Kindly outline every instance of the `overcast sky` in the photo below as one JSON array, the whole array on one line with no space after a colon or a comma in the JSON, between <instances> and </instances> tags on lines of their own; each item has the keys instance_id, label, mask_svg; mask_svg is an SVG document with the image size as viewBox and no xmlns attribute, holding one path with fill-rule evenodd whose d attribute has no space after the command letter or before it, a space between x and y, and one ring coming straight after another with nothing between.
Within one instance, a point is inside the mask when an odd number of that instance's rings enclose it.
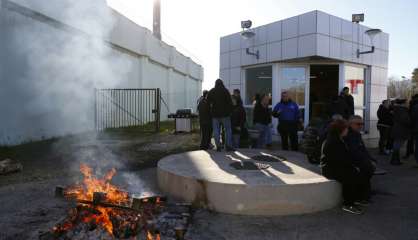
<instances>
[{"instance_id":1,"label":"overcast sky","mask_svg":"<svg viewBox=\"0 0 418 240\"><path fill-rule=\"evenodd\" d=\"M174 45L183 53L196 59L203 65L205 75L203 89L211 88L219 73L219 40L221 36L240 31L240 21L249 19L253 20L253 26L258 26L314 10L320 10L347 19L351 19L351 13L365 13L365 20L364 25L375 28L379 28L390 34L389 75L404 76L410 77L412 71L418 64L418 1L411 0L271 0L162 0L162 24L163 40ZM110 6L121 12L142 26L152 29L152 6L153 0L107 0Z\"/></svg>"}]
</instances>

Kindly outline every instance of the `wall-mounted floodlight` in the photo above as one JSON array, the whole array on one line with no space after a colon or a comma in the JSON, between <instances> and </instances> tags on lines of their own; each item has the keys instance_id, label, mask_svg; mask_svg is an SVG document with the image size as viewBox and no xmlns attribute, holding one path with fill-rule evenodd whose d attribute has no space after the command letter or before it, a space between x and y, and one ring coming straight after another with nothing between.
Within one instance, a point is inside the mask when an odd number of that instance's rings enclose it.
<instances>
[{"instance_id":1,"label":"wall-mounted floodlight","mask_svg":"<svg viewBox=\"0 0 418 240\"><path fill-rule=\"evenodd\" d=\"M364 13L360 14L352 14L352 22L358 23L360 22L364 22Z\"/></svg>"},{"instance_id":2,"label":"wall-mounted floodlight","mask_svg":"<svg viewBox=\"0 0 418 240\"><path fill-rule=\"evenodd\" d=\"M365 54L374 53L375 48L374 44L374 40L375 36L381 33L382 31L379 29L370 29L364 32L369 36L372 45L371 50L367 51L365 51L361 52L360 49L357 49L357 58L361 57L360 56L360 55Z\"/></svg>"},{"instance_id":3,"label":"wall-mounted floodlight","mask_svg":"<svg viewBox=\"0 0 418 240\"><path fill-rule=\"evenodd\" d=\"M241 26L242 30L241 35L245 40L248 40L252 38L257 34L251 30L250 29L252 25L252 21L250 20L246 20L248 21L241 21ZM246 48L246 54L256 56L256 59L259 59L259 53L258 49L256 52L251 52L249 48Z\"/></svg>"}]
</instances>

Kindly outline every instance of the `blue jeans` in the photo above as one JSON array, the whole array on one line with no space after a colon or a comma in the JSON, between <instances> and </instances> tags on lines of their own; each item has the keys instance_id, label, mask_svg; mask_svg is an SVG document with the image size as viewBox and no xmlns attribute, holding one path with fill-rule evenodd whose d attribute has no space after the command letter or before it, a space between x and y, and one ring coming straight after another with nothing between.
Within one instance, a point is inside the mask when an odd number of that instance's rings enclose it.
<instances>
[{"instance_id":1,"label":"blue jeans","mask_svg":"<svg viewBox=\"0 0 418 240\"><path fill-rule=\"evenodd\" d=\"M220 130L221 132L220 124L222 123L223 126L225 130L225 135L226 147L231 147L232 149L232 133L230 117L225 117L223 118L214 118L212 119L213 127L213 131L216 147L219 148L221 147L220 137Z\"/></svg>"},{"instance_id":2,"label":"blue jeans","mask_svg":"<svg viewBox=\"0 0 418 240\"><path fill-rule=\"evenodd\" d=\"M258 129L259 135L257 143L257 148L262 148L267 144L271 144L272 142L272 133L270 125L266 125L258 123L256 123L254 127L257 131Z\"/></svg>"}]
</instances>

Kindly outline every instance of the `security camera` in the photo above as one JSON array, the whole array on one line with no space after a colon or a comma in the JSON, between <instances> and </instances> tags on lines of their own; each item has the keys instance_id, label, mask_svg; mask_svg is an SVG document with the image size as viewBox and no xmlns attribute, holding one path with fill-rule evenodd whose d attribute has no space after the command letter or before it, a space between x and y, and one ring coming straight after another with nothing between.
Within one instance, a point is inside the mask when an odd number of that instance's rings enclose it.
<instances>
[{"instance_id":1,"label":"security camera","mask_svg":"<svg viewBox=\"0 0 418 240\"><path fill-rule=\"evenodd\" d=\"M252 24L252 21L250 20L246 20L248 21L241 21L241 28L246 29L247 29L251 28Z\"/></svg>"}]
</instances>

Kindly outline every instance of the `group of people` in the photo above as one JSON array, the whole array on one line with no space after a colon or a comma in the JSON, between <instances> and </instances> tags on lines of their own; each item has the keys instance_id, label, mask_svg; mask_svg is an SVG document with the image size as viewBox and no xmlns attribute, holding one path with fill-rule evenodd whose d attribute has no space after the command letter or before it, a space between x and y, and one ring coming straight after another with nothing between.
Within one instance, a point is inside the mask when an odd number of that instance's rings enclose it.
<instances>
[{"instance_id":1,"label":"group of people","mask_svg":"<svg viewBox=\"0 0 418 240\"><path fill-rule=\"evenodd\" d=\"M384 100L379 107L377 112L378 120L377 126L380 134L379 143L379 152L382 154L387 155L391 154L391 165L401 165L400 155L400 151L405 142L407 143L406 153L404 157L405 159L414 153L415 159L418 163L418 118L418 94L415 94L408 104L407 100L403 99L397 99L392 101L388 100Z\"/></svg>"},{"instance_id":2,"label":"group of people","mask_svg":"<svg viewBox=\"0 0 418 240\"><path fill-rule=\"evenodd\" d=\"M341 115L336 115L330 123L327 130L327 136L322 145L321 154L321 164L322 174L327 178L336 180L342 184L343 205L342 210L355 214L361 214L363 211L362 207L369 205L371 194L371 177L375 174L376 166L376 160L371 156L366 148L361 136L361 131L364 124L362 117L357 115L350 116L348 121L344 119Z\"/></svg>"},{"instance_id":3,"label":"group of people","mask_svg":"<svg viewBox=\"0 0 418 240\"><path fill-rule=\"evenodd\" d=\"M217 151L221 151L224 146L227 151L232 151L240 146L241 139L248 137L248 131L246 127L246 113L240 93L238 89L233 90L232 96L229 91L224 85L221 79L215 81L215 87L208 91L204 91L202 96L198 101L198 109L200 122L201 136L201 141L200 148L204 150L212 148L211 139L213 134ZM297 131L302 122L298 105L291 100L287 92L282 92L281 99L272 110L268 107L271 103L271 95L268 94L256 95L254 100L253 121L254 130L257 130L258 136L254 147L261 148L270 148L272 144L272 117L278 118L279 122L277 130L280 134L282 142L282 148L289 151L289 139L290 141L290 150L298 151L298 142Z\"/></svg>"}]
</instances>

